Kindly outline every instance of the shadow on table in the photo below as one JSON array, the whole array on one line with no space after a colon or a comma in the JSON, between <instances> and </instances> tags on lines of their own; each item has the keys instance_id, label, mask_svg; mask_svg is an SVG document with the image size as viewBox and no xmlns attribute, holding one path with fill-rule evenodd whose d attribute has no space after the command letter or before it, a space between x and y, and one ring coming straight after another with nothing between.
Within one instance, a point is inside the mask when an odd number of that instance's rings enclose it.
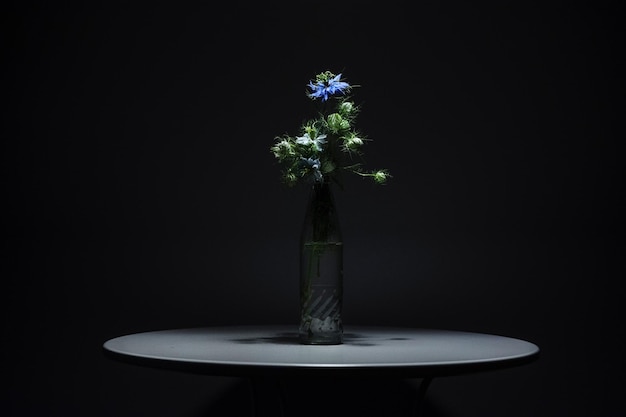
<instances>
[{"instance_id":1,"label":"shadow on table","mask_svg":"<svg viewBox=\"0 0 626 417\"><path fill-rule=\"evenodd\" d=\"M245 344L269 344L292 345L299 345L298 332L284 332L269 336L231 339L234 342ZM377 344L372 341L372 339L357 333L344 333L343 338L343 344L347 345L364 346L374 346ZM393 337L392 340L404 340L404 338Z\"/></svg>"},{"instance_id":2,"label":"shadow on table","mask_svg":"<svg viewBox=\"0 0 626 417\"><path fill-rule=\"evenodd\" d=\"M284 417L306 417L313 416L336 417L358 416L367 417L406 417L415 416L414 403L417 393L418 381L406 380L361 380L349 379L327 380L314 379L310 380L298 379L291 379L281 384ZM236 384L220 398L199 411L198 417L251 417L255 415L251 385L248 381L244 380ZM419 412L419 417L444 417L444 412L427 398Z\"/></svg>"}]
</instances>

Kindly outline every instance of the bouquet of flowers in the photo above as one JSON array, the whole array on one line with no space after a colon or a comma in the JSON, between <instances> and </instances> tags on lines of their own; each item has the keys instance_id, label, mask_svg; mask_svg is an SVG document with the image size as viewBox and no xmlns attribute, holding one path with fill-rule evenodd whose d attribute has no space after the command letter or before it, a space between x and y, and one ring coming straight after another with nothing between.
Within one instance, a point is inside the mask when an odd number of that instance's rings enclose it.
<instances>
[{"instance_id":1,"label":"bouquet of flowers","mask_svg":"<svg viewBox=\"0 0 626 417\"><path fill-rule=\"evenodd\" d=\"M355 87L344 80L341 73L336 75L328 70L316 75L315 80L309 80L307 96L320 104L317 117L302 124L299 136L285 135L275 137L275 144L271 147L271 151L283 167L282 179L290 187L302 182L312 184L330 181L340 184L339 177L341 171L348 171L362 177L371 178L377 184L384 184L391 176L387 169L368 171L363 170L361 159L363 146L368 139L355 129L355 121L360 109L351 99L350 92Z\"/></svg>"}]
</instances>

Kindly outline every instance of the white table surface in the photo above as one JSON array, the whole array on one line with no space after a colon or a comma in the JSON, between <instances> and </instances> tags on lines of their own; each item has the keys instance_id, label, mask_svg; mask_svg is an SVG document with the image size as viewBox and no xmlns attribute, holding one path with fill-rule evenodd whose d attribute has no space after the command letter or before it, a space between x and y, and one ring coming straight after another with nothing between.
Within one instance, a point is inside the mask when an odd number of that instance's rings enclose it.
<instances>
[{"instance_id":1,"label":"white table surface","mask_svg":"<svg viewBox=\"0 0 626 417\"><path fill-rule=\"evenodd\" d=\"M116 337L103 343L105 353L115 359L139 365L204 374L251 376L273 375L378 376L385 375L401 377L433 377L499 369L526 364L538 358L540 350L537 345L527 341L505 336L448 330L410 328L346 326L342 345L299 345L296 326L277 325L273 326L237 326L190 328L150 331Z\"/></svg>"}]
</instances>

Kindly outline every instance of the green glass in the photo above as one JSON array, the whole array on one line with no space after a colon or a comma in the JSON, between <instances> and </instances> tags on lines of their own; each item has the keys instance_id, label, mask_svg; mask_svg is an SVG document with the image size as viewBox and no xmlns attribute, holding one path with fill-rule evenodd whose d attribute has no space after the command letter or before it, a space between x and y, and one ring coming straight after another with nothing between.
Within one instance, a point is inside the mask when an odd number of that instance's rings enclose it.
<instances>
[{"instance_id":1,"label":"green glass","mask_svg":"<svg viewBox=\"0 0 626 417\"><path fill-rule=\"evenodd\" d=\"M343 301L343 242L331 184L325 182L314 184L311 190L302 231L300 243L300 311L299 339L302 344L318 345L339 344L343 343L342 305Z\"/></svg>"}]
</instances>

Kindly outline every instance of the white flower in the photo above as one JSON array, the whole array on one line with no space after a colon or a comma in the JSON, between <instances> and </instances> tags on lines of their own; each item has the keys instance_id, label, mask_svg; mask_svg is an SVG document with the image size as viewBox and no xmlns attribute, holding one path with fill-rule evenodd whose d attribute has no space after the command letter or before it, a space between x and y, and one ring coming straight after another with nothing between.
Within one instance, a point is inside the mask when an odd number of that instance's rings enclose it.
<instances>
[{"instance_id":1,"label":"white flower","mask_svg":"<svg viewBox=\"0 0 626 417\"><path fill-rule=\"evenodd\" d=\"M326 143L326 139L327 135L323 134L316 137L314 139L310 137L309 132L305 132L303 136L296 137L296 143L301 145L308 146L313 146L316 152L322 152L322 145Z\"/></svg>"}]
</instances>

